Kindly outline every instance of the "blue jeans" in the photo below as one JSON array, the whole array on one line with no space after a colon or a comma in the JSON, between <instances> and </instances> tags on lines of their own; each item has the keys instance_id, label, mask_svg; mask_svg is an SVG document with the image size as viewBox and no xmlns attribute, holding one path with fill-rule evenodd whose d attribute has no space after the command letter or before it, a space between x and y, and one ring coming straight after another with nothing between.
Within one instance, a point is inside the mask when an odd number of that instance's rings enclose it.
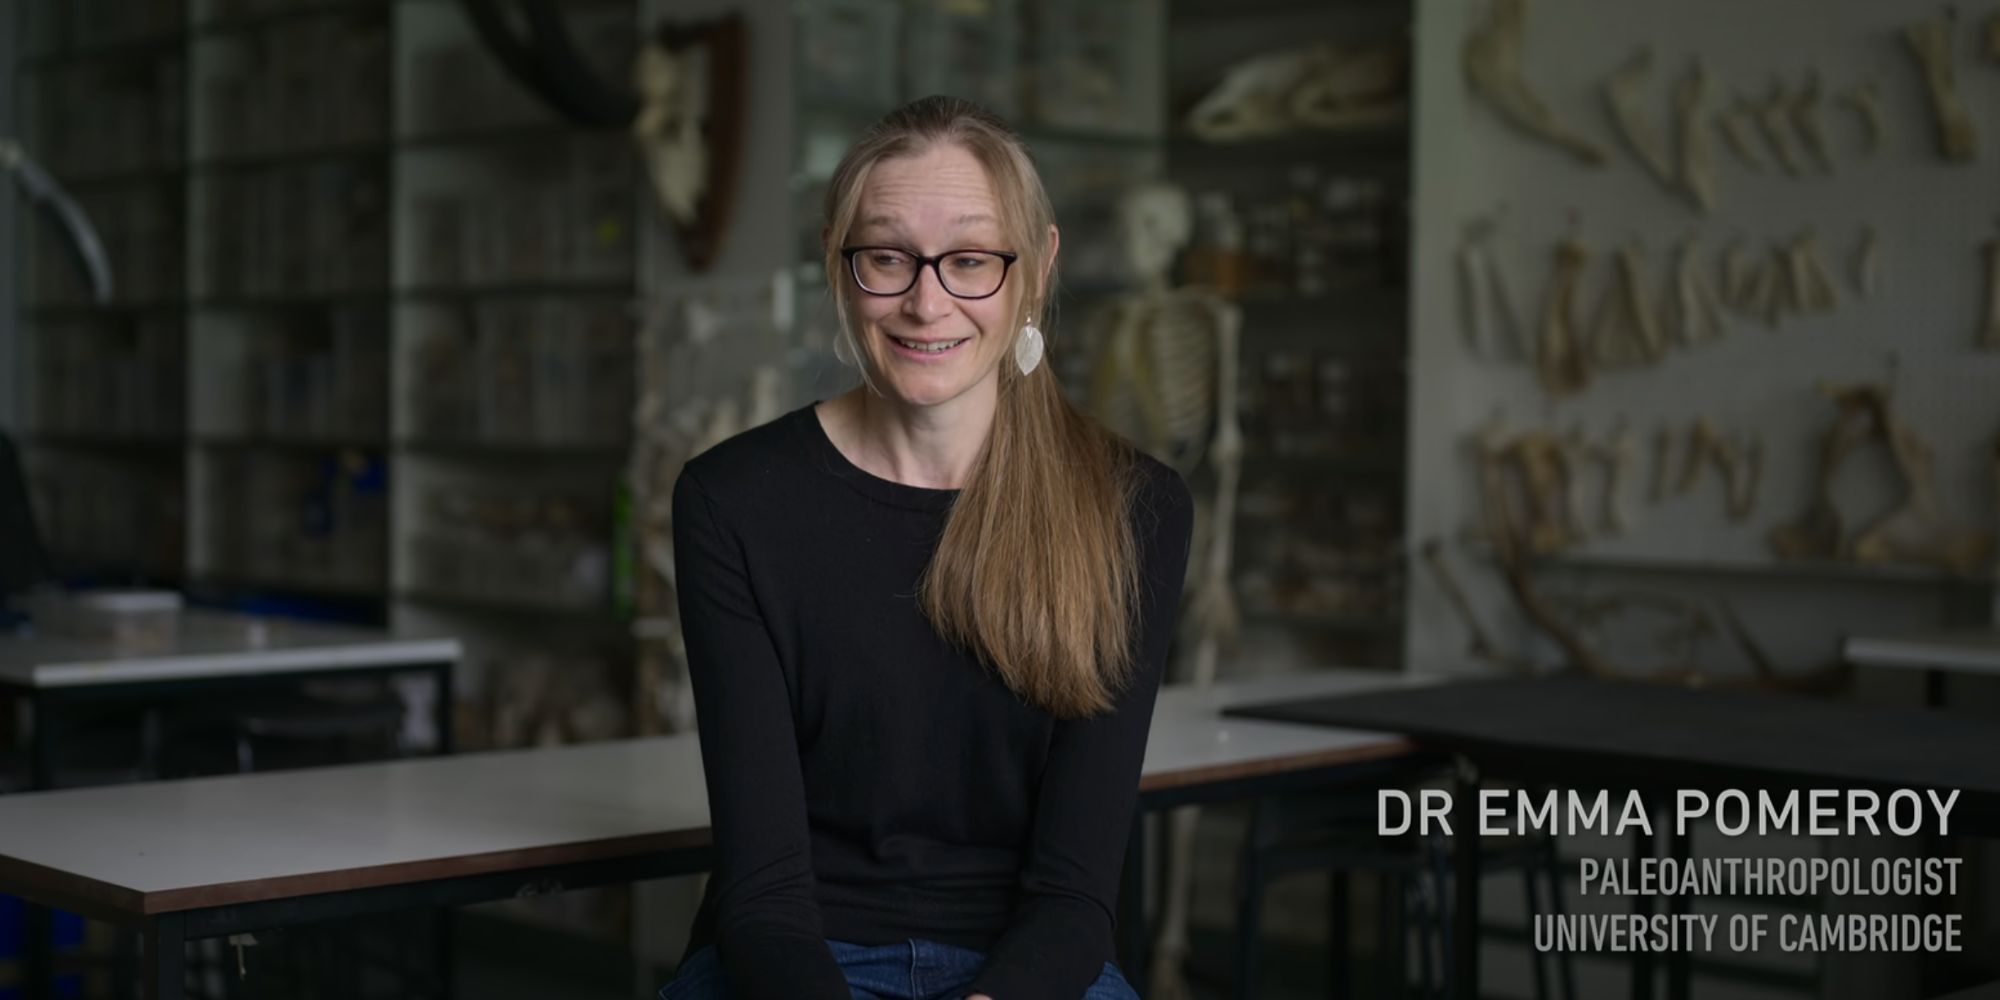
<instances>
[{"instance_id":1,"label":"blue jeans","mask_svg":"<svg viewBox=\"0 0 2000 1000\"><path fill-rule=\"evenodd\" d=\"M959 1000L984 966L985 957L981 952L922 940L913 940L900 944L871 947L828 940L833 955L848 980L854 1000ZM704 947L684 960L674 980L659 991L660 1000L727 1000L726 980L714 947ZM1113 963L1106 963L1101 975L1079 1000L1140 1000Z\"/></svg>"}]
</instances>

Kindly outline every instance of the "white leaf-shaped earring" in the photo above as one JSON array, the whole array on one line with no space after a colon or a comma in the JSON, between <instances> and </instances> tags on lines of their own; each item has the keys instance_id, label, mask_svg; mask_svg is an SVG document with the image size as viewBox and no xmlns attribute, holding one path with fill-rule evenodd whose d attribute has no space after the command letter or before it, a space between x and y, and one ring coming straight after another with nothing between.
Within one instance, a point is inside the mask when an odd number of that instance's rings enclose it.
<instances>
[{"instance_id":1,"label":"white leaf-shaped earring","mask_svg":"<svg viewBox=\"0 0 2000 1000\"><path fill-rule=\"evenodd\" d=\"M1014 351L1014 357L1019 370L1024 376L1032 373L1039 365L1043 356L1044 346L1042 332L1031 321L1024 324L1017 339Z\"/></svg>"}]
</instances>

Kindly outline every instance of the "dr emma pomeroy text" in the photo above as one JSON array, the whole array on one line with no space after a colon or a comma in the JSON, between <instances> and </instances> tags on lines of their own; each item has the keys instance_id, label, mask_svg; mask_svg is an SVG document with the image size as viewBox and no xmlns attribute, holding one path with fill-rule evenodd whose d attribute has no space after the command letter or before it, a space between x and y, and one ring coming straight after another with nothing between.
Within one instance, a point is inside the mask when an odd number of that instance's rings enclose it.
<instances>
[{"instance_id":1,"label":"dr emma pomeroy text","mask_svg":"<svg viewBox=\"0 0 2000 1000\"><path fill-rule=\"evenodd\" d=\"M1716 793L1685 789L1675 792L1675 831L1684 835L1695 820L1710 819L1725 836L1783 834L1799 836L1916 835L1928 828L1941 836L1949 834L1949 818L1961 793L1950 791L1899 789L1884 793L1866 789L1820 789L1785 792L1726 790ZM1477 833L1482 836L1592 833L1610 835L1653 834L1652 817L1644 794L1629 790L1614 810L1611 792L1545 791L1489 789L1479 792ZM1419 833L1453 833L1449 817L1455 803L1447 790L1420 789L1414 808L1409 791L1386 789L1378 792L1378 833L1385 836L1406 833L1415 825Z\"/></svg>"}]
</instances>

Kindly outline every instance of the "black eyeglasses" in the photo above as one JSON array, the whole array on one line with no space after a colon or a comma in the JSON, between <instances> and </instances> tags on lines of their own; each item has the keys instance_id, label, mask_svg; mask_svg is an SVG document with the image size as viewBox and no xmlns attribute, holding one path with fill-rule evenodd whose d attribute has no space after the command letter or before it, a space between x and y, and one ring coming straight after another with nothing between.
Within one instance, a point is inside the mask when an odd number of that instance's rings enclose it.
<instances>
[{"instance_id":1,"label":"black eyeglasses","mask_svg":"<svg viewBox=\"0 0 2000 1000\"><path fill-rule=\"evenodd\" d=\"M868 294L884 297L902 295L914 287L924 266L932 267L945 291L957 298L973 300L987 298L998 292L1018 255L1010 252L978 249L958 249L927 257L894 246L854 246L841 249L856 285Z\"/></svg>"}]
</instances>

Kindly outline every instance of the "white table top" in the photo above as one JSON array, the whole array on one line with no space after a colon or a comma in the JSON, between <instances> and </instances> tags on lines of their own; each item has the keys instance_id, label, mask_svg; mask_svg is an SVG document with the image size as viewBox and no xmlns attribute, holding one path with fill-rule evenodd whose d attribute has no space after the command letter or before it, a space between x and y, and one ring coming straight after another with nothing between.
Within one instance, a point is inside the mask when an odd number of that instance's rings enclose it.
<instances>
[{"instance_id":1,"label":"white table top","mask_svg":"<svg viewBox=\"0 0 2000 1000\"><path fill-rule=\"evenodd\" d=\"M0 685L47 688L380 667L401 664L419 665L457 660L462 652L457 639L399 637L378 629L207 612L184 612L172 645L141 652L122 649L108 642L49 636L0 636Z\"/></svg>"},{"instance_id":2,"label":"white table top","mask_svg":"<svg viewBox=\"0 0 2000 1000\"><path fill-rule=\"evenodd\" d=\"M707 844L709 820L697 738L681 735L544 749L479 753L333 768L0 796L0 885L50 890L66 900L124 913L152 913L629 855ZM1225 705L1413 683L1397 673L1328 671L1218 686L1206 692L1168 688L1155 715L1142 785L1150 789L1379 758L1407 751L1410 744L1395 736L1219 717Z\"/></svg>"},{"instance_id":3,"label":"white table top","mask_svg":"<svg viewBox=\"0 0 2000 1000\"><path fill-rule=\"evenodd\" d=\"M1860 666L1954 671L1968 673L2000 674L2000 630L1975 628L1940 631L1899 636L1859 636L1847 638L1843 645L1843 656L1850 662Z\"/></svg>"}]
</instances>

